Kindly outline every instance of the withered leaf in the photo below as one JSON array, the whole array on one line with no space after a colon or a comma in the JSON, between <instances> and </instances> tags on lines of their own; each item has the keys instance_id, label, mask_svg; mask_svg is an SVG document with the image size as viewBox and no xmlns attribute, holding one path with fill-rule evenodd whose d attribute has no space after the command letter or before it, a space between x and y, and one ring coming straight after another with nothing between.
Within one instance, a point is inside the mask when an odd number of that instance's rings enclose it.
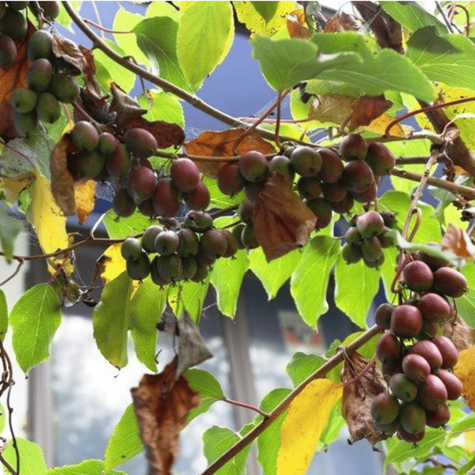
<instances>
[{"instance_id":1,"label":"withered leaf","mask_svg":"<svg viewBox=\"0 0 475 475\"><path fill-rule=\"evenodd\" d=\"M328 19L325 25L324 30L325 33L330 33L348 31L358 31L358 24L354 18L350 15L342 11L338 11L338 12Z\"/></svg>"},{"instance_id":2,"label":"withered leaf","mask_svg":"<svg viewBox=\"0 0 475 475\"><path fill-rule=\"evenodd\" d=\"M242 137L244 130L235 128L219 132L211 131L205 131L201 135L185 144L187 154L211 157L231 157L235 156L234 149L236 144ZM274 147L257 133L251 133L243 138L237 148L238 154L243 154L249 151L258 151L264 154L270 154L275 153ZM201 172L208 177L215 178L218 170L224 163L217 158L216 161L197 161L196 163Z\"/></svg>"},{"instance_id":3,"label":"withered leaf","mask_svg":"<svg viewBox=\"0 0 475 475\"><path fill-rule=\"evenodd\" d=\"M113 98L110 107L110 112L117 112L117 127L121 130L127 130L129 122L143 116L147 111L144 109L115 83L112 83L111 90Z\"/></svg>"},{"instance_id":4,"label":"withered leaf","mask_svg":"<svg viewBox=\"0 0 475 475\"><path fill-rule=\"evenodd\" d=\"M475 334L475 330L468 325L458 314L455 320L449 320L444 323L443 331L445 336L451 339L458 351L460 352L469 348L473 346Z\"/></svg>"},{"instance_id":5,"label":"withered leaf","mask_svg":"<svg viewBox=\"0 0 475 475\"><path fill-rule=\"evenodd\" d=\"M60 58L70 65L74 68L71 73L74 75L78 75L85 71L87 64L85 57L77 45L72 41L57 34L53 36L53 46L52 44L53 53L56 57Z\"/></svg>"},{"instance_id":6,"label":"withered leaf","mask_svg":"<svg viewBox=\"0 0 475 475\"><path fill-rule=\"evenodd\" d=\"M179 434L185 425L188 412L200 405L200 395L190 388L185 378L181 376L175 381L177 362L176 358L165 367L164 371L158 374L145 374L142 378L138 387L131 390L134 405L142 438L146 449L146 454L149 465L148 475L171 475L171 470L179 450Z\"/></svg>"},{"instance_id":7,"label":"withered leaf","mask_svg":"<svg viewBox=\"0 0 475 475\"><path fill-rule=\"evenodd\" d=\"M353 102L351 106L352 113L351 114L351 118L348 124L349 129L353 130L361 126L368 126L385 112L392 106L392 102L386 99L383 95L378 96L374 96L363 95Z\"/></svg>"},{"instance_id":8,"label":"withered leaf","mask_svg":"<svg viewBox=\"0 0 475 475\"><path fill-rule=\"evenodd\" d=\"M75 196L74 179L67 167L67 155L68 151L75 148L68 135L64 135L52 150L50 161L51 177L51 187L54 198L57 204L66 216L74 215L77 211L75 201Z\"/></svg>"},{"instance_id":9,"label":"withered leaf","mask_svg":"<svg viewBox=\"0 0 475 475\"><path fill-rule=\"evenodd\" d=\"M13 121L13 108L10 102L10 97L15 89L26 86L26 76L29 66L29 61L27 57L27 47L29 39L36 29L29 21L28 24L28 32L23 41L15 42L17 49L17 60L7 68L0 68L0 136L6 143L17 136Z\"/></svg>"},{"instance_id":10,"label":"withered leaf","mask_svg":"<svg viewBox=\"0 0 475 475\"><path fill-rule=\"evenodd\" d=\"M197 326L193 321L188 313L185 311L182 317L178 321L179 344L178 357L178 361L176 373L177 378L187 369L197 365L205 361L213 356L207 347L199 331Z\"/></svg>"},{"instance_id":11,"label":"withered leaf","mask_svg":"<svg viewBox=\"0 0 475 475\"><path fill-rule=\"evenodd\" d=\"M342 413L348 425L351 442L355 442L365 438L373 445L389 437L379 432L374 425L370 412L373 399L382 392L387 390L387 386L383 378L380 370L375 361L368 360L362 357L359 353L355 352L346 359L340 376L344 384L342 404Z\"/></svg>"},{"instance_id":12,"label":"withered leaf","mask_svg":"<svg viewBox=\"0 0 475 475\"><path fill-rule=\"evenodd\" d=\"M297 9L290 13L287 18L286 23L288 32L290 37L293 38L310 39L311 35L306 23L305 13L303 9Z\"/></svg>"},{"instance_id":13,"label":"withered leaf","mask_svg":"<svg viewBox=\"0 0 475 475\"><path fill-rule=\"evenodd\" d=\"M471 259L475 258L475 247L470 238L466 232L450 223L448 226L441 243L441 247L442 251L448 251L463 259Z\"/></svg>"},{"instance_id":14,"label":"withered leaf","mask_svg":"<svg viewBox=\"0 0 475 475\"><path fill-rule=\"evenodd\" d=\"M257 238L264 251L267 261L276 259L297 248L301 247L307 242L310 232L315 228L316 218L310 209L306 206L298 195L293 190L288 178L274 171L268 178L259 193L253 216L253 221Z\"/></svg>"}]
</instances>

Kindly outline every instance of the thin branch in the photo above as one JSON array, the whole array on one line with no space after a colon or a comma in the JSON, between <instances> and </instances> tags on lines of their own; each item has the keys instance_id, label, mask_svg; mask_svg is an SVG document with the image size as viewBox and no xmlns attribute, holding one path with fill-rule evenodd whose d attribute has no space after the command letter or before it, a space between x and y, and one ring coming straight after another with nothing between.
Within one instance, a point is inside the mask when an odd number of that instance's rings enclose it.
<instances>
[{"instance_id":1,"label":"thin branch","mask_svg":"<svg viewBox=\"0 0 475 475\"><path fill-rule=\"evenodd\" d=\"M223 398L225 399L221 399L221 401L240 407L242 407L253 411L261 415L265 418L269 418L269 414L252 405L245 403L228 399L229 398Z\"/></svg>"},{"instance_id":2,"label":"thin branch","mask_svg":"<svg viewBox=\"0 0 475 475\"><path fill-rule=\"evenodd\" d=\"M447 17L439 1L435 1L436 7L439 13L442 17L444 21L444 22L451 33L454 33L453 28L453 26Z\"/></svg>"},{"instance_id":3,"label":"thin branch","mask_svg":"<svg viewBox=\"0 0 475 475\"><path fill-rule=\"evenodd\" d=\"M93 21L86 18L83 18L84 23L89 24L93 26L103 32L114 34L129 34L134 33L131 31L122 31L112 30L105 27L94 22Z\"/></svg>"},{"instance_id":4,"label":"thin branch","mask_svg":"<svg viewBox=\"0 0 475 475\"><path fill-rule=\"evenodd\" d=\"M344 350L338 352L314 373L298 386L270 413L268 418L264 418L259 424L222 455L205 470L201 475L210 475L214 474L224 465L250 444L272 424L289 406L294 399L313 381L325 377L328 372L343 362L346 356L353 353L379 333L381 330L376 324L347 346Z\"/></svg>"},{"instance_id":5,"label":"thin branch","mask_svg":"<svg viewBox=\"0 0 475 475\"><path fill-rule=\"evenodd\" d=\"M0 461L3 466L12 474L10 475L18 475L17 472L9 463L4 457L1 453L0 455Z\"/></svg>"},{"instance_id":6,"label":"thin branch","mask_svg":"<svg viewBox=\"0 0 475 475\"><path fill-rule=\"evenodd\" d=\"M225 214L231 211L238 209L239 205L232 205L230 206L211 213L210 214L213 218L213 219Z\"/></svg>"},{"instance_id":7,"label":"thin branch","mask_svg":"<svg viewBox=\"0 0 475 475\"><path fill-rule=\"evenodd\" d=\"M470 200L475 199L475 188L468 187L463 185L459 185L449 181L434 177L427 177L427 184L435 186L439 188L444 189L451 192L456 195L460 195L466 197ZM423 177L423 175L407 170L395 167L391 170L390 174L396 176L416 182L420 182Z\"/></svg>"},{"instance_id":8,"label":"thin branch","mask_svg":"<svg viewBox=\"0 0 475 475\"><path fill-rule=\"evenodd\" d=\"M15 277L19 272L24 263L24 260L22 259L16 259L18 260L18 264L14 272L7 278L2 282L0 283L0 287L1 287L7 283Z\"/></svg>"}]
</instances>

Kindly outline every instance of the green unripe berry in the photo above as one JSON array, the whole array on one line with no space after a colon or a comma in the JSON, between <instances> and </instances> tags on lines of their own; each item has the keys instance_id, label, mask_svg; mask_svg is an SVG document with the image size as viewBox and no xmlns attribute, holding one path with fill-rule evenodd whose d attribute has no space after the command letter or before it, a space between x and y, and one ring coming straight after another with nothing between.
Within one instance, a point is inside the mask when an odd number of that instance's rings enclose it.
<instances>
[{"instance_id":1,"label":"green unripe berry","mask_svg":"<svg viewBox=\"0 0 475 475\"><path fill-rule=\"evenodd\" d=\"M151 269L150 261L147 254L144 252L142 252L137 260L128 260L126 264L126 268L129 275L133 280L142 280L146 278L150 273L150 267Z\"/></svg>"},{"instance_id":2,"label":"green unripe berry","mask_svg":"<svg viewBox=\"0 0 475 475\"><path fill-rule=\"evenodd\" d=\"M37 30L30 38L28 44L27 51L28 59L31 61L35 61L36 59L43 58L50 59L52 55L53 36L48 32L44 30Z\"/></svg>"},{"instance_id":3,"label":"green unripe berry","mask_svg":"<svg viewBox=\"0 0 475 475\"><path fill-rule=\"evenodd\" d=\"M81 121L76 123L71 133L71 138L74 144L79 150L84 151L90 151L94 150L97 146L99 141L99 135L95 127L90 123L86 121Z\"/></svg>"},{"instance_id":4,"label":"green unripe berry","mask_svg":"<svg viewBox=\"0 0 475 475\"><path fill-rule=\"evenodd\" d=\"M163 231L163 228L159 226L150 226L144 233L141 240L143 249L150 253L156 252L154 245L156 237Z\"/></svg>"},{"instance_id":5,"label":"green unripe berry","mask_svg":"<svg viewBox=\"0 0 475 475\"><path fill-rule=\"evenodd\" d=\"M142 252L142 246L141 242L137 239L132 237L129 237L122 243L121 248L121 253L122 257L126 260L135 260L139 259Z\"/></svg>"},{"instance_id":6,"label":"green unripe berry","mask_svg":"<svg viewBox=\"0 0 475 475\"><path fill-rule=\"evenodd\" d=\"M16 46L13 40L9 36L0 33L0 68L5 69L15 62L18 54Z\"/></svg>"},{"instance_id":7,"label":"green unripe berry","mask_svg":"<svg viewBox=\"0 0 475 475\"><path fill-rule=\"evenodd\" d=\"M117 145L117 142L113 134L105 132L99 135L99 141L97 147L99 151L106 155L108 155L112 153L115 149Z\"/></svg>"},{"instance_id":8,"label":"green unripe berry","mask_svg":"<svg viewBox=\"0 0 475 475\"><path fill-rule=\"evenodd\" d=\"M36 92L42 92L46 90L50 84L53 76L53 69L51 64L46 58L41 58L36 60L31 64L26 77L26 80L29 87Z\"/></svg>"},{"instance_id":9,"label":"green unripe berry","mask_svg":"<svg viewBox=\"0 0 475 475\"><path fill-rule=\"evenodd\" d=\"M73 77L65 74L58 74L60 75L55 75L50 85L50 91L60 102L67 103L73 103L79 95L79 87L77 83Z\"/></svg>"},{"instance_id":10,"label":"green unripe berry","mask_svg":"<svg viewBox=\"0 0 475 475\"><path fill-rule=\"evenodd\" d=\"M76 175L80 178L84 177L88 178L93 177L97 175L101 172L104 167L105 163L105 156L96 150L91 151L87 151L78 153L75 158L75 164L74 164Z\"/></svg>"},{"instance_id":11,"label":"green unripe berry","mask_svg":"<svg viewBox=\"0 0 475 475\"><path fill-rule=\"evenodd\" d=\"M31 111L34 109L37 102L37 97L36 93L31 90L27 88L20 88L15 90L12 94L10 98L10 102L17 112L26 113Z\"/></svg>"},{"instance_id":12,"label":"green unripe berry","mask_svg":"<svg viewBox=\"0 0 475 475\"><path fill-rule=\"evenodd\" d=\"M6 9L6 10L3 16L0 21L0 31L4 34L10 37L13 41L18 41L22 40L25 36L28 30L27 22L24 15L19 11L10 7Z\"/></svg>"},{"instance_id":13,"label":"green unripe berry","mask_svg":"<svg viewBox=\"0 0 475 475\"><path fill-rule=\"evenodd\" d=\"M18 134L23 136L33 132L36 128L38 123L36 111L33 110L27 113L14 112L14 116L13 116L15 128Z\"/></svg>"},{"instance_id":14,"label":"green unripe berry","mask_svg":"<svg viewBox=\"0 0 475 475\"><path fill-rule=\"evenodd\" d=\"M44 122L49 123L54 123L60 118L61 114L61 108L59 103L55 97L51 94L46 92L39 95L36 107L37 114L39 119Z\"/></svg>"}]
</instances>

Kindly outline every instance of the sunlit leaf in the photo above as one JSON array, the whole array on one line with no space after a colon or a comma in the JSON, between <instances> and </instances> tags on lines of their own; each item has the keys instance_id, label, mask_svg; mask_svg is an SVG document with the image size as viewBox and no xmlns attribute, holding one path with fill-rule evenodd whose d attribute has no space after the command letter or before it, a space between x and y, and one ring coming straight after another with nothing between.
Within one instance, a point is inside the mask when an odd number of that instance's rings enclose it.
<instances>
[{"instance_id":1,"label":"sunlit leaf","mask_svg":"<svg viewBox=\"0 0 475 475\"><path fill-rule=\"evenodd\" d=\"M121 274L126 270L126 262L121 253L121 245L119 242L108 247L103 254L100 259L101 267L101 276L105 284L106 283L113 280Z\"/></svg>"},{"instance_id":2,"label":"sunlit leaf","mask_svg":"<svg viewBox=\"0 0 475 475\"><path fill-rule=\"evenodd\" d=\"M69 465L56 468L47 471L45 475L97 475L105 473L105 463L101 460L86 460L75 465ZM111 470L107 471L107 475L127 475L122 471Z\"/></svg>"},{"instance_id":3,"label":"sunlit leaf","mask_svg":"<svg viewBox=\"0 0 475 475\"><path fill-rule=\"evenodd\" d=\"M6 334L8 329L8 308L5 294L1 289L0 291L0 340L4 340Z\"/></svg>"},{"instance_id":4,"label":"sunlit leaf","mask_svg":"<svg viewBox=\"0 0 475 475\"><path fill-rule=\"evenodd\" d=\"M89 215L93 211L95 204L95 198L96 182L93 180L88 180L84 182L80 182L75 184L75 199L77 208L79 224L83 225L86 221Z\"/></svg>"},{"instance_id":5,"label":"sunlit leaf","mask_svg":"<svg viewBox=\"0 0 475 475\"><path fill-rule=\"evenodd\" d=\"M469 407L473 410L475 410L475 346L472 347L459 353L458 361L454 369L454 373L461 381L463 385L463 393Z\"/></svg>"},{"instance_id":6,"label":"sunlit leaf","mask_svg":"<svg viewBox=\"0 0 475 475\"><path fill-rule=\"evenodd\" d=\"M32 442L22 438L16 438L17 449L18 449L20 456L21 475L45 475L47 472L47 468L44 454L40 446ZM6 449L2 453L2 455L12 468L17 466L17 452L13 446L13 441L11 439L7 445Z\"/></svg>"}]
</instances>

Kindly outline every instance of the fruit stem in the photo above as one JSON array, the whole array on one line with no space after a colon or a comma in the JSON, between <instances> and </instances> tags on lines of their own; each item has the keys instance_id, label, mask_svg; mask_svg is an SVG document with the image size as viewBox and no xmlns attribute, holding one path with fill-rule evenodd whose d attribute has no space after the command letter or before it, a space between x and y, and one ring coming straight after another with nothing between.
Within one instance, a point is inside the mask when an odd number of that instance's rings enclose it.
<instances>
[{"instance_id":1,"label":"fruit stem","mask_svg":"<svg viewBox=\"0 0 475 475\"><path fill-rule=\"evenodd\" d=\"M239 205L232 205L230 206L208 214L214 218L221 216L231 211L238 209Z\"/></svg>"},{"instance_id":2,"label":"fruit stem","mask_svg":"<svg viewBox=\"0 0 475 475\"><path fill-rule=\"evenodd\" d=\"M112 30L105 27L94 22L93 21L86 18L81 19L85 22L83 23L89 24L102 31L107 33L116 34L129 34L134 33L131 31L122 31Z\"/></svg>"},{"instance_id":3,"label":"fruit stem","mask_svg":"<svg viewBox=\"0 0 475 475\"><path fill-rule=\"evenodd\" d=\"M338 352L290 393L287 397L256 426L233 446L225 452L206 469L201 475L210 475L214 474L229 461L250 444L261 434L283 413L287 410L291 403L309 384L315 380L323 378L333 369L343 362L347 356L352 354L382 331L376 324L359 337Z\"/></svg>"}]
</instances>

